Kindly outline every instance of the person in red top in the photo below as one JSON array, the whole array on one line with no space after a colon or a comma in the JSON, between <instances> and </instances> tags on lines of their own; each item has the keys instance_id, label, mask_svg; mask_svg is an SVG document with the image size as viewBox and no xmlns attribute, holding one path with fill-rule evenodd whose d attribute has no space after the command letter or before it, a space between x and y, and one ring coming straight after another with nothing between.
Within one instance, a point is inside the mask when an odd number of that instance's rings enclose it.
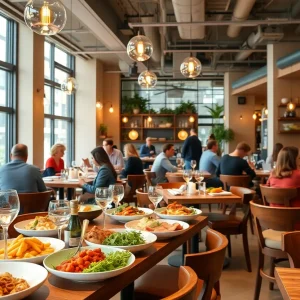
<instances>
[{"instance_id":1,"label":"person in red top","mask_svg":"<svg viewBox=\"0 0 300 300\"><path fill-rule=\"evenodd\" d=\"M66 147L62 144L56 144L51 147L51 156L46 162L46 168L43 175L44 177L47 176L52 176L56 174L60 174L62 169L64 169L64 161L62 158L66 149Z\"/></svg>"},{"instance_id":2,"label":"person in red top","mask_svg":"<svg viewBox=\"0 0 300 300\"><path fill-rule=\"evenodd\" d=\"M288 188L293 187L300 188L300 170L297 169L297 159L299 150L295 147L284 147L279 153L277 158L276 167L272 172L266 184L271 187L284 188ZM297 197L290 202L292 207L300 207L300 191ZM273 204L274 205L270 204L270 206L278 206Z\"/></svg>"}]
</instances>

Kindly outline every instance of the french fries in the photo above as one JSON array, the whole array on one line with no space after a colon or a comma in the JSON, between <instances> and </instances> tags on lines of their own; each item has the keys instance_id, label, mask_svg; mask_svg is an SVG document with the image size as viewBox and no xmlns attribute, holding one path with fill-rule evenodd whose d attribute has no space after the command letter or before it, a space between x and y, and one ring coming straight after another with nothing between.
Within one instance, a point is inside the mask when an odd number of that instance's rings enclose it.
<instances>
[{"instance_id":1,"label":"french fries","mask_svg":"<svg viewBox=\"0 0 300 300\"><path fill-rule=\"evenodd\" d=\"M23 235L19 235L15 240L10 243L8 243L8 247L7 251L9 260L10 259L16 259L29 258L37 256L47 255L53 252L54 252L54 248L51 247L50 243L44 243L34 237L28 237L24 238ZM4 259L4 248L0 248L0 259Z\"/></svg>"}]
</instances>

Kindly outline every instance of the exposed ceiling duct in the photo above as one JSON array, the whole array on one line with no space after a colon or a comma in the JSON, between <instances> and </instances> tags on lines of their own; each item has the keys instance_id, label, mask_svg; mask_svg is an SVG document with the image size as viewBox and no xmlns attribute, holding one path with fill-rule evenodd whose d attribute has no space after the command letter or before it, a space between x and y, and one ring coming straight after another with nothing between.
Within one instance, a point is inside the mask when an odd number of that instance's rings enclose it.
<instances>
[{"instance_id":1,"label":"exposed ceiling duct","mask_svg":"<svg viewBox=\"0 0 300 300\"><path fill-rule=\"evenodd\" d=\"M192 20L192 22L205 21L205 0L189 0L185 1L181 0L172 0L175 16L177 22L189 22ZM178 27L179 34L181 39L203 39L205 36L205 26L201 25L182 25ZM192 18L191 17L192 12Z\"/></svg>"},{"instance_id":2,"label":"exposed ceiling duct","mask_svg":"<svg viewBox=\"0 0 300 300\"><path fill-rule=\"evenodd\" d=\"M247 20L252 9L256 1L257 0L237 0L235 7L233 12L232 21L243 21ZM229 25L227 31L227 35L232 38L233 38L237 37L240 33L242 27L237 25Z\"/></svg>"}]
</instances>

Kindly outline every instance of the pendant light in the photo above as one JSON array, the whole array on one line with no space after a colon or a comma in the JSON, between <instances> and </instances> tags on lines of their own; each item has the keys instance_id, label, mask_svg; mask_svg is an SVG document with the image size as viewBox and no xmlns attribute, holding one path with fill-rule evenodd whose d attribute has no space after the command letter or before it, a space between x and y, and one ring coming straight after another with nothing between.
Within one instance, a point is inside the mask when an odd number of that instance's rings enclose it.
<instances>
[{"instance_id":1,"label":"pendant light","mask_svg":"<svg viewBox=\"0 0 300 300\"><path fill-rule=\"evenodd\" d=\"M103 108L103 104L99 101L96 102L96 106L98 109L102 109Z\"/></svg>"},{"instance_id":2,"label":"pendant light","mask_svg":"<svg viewBox=\"0 0 300 300\"><path fill-rule=\"evenodd\" d=\"M48 1L40 0L29 0L25 7L24 14L24 19L26 24L31 30L40 35L54 35L60 32L64 27L66 23L67 19L66 9L62 3L58 0L46 0Z\"/></svg>"},{"instance_id":3,"label":"pendant light","mask_svg":"<svg viewBox=\"0 0 300 300\"><path fill-rule=\"evenodd\" d=\"M138 78L138 82L141 87L144 88L152 88L156 86L157 82L157 78L156 74L148 70L141 72Z\"/></svg>"},{"instance_id":4,"label":"pendant light","mask_svg":"<svg viewBox=\"0 0 300 300\"><path fill-rule=\"evenodd\" d=\"M129 122L128 121L128 116L127 118L126 116L122 118L122 122L125 123Z\"/></svg>"},{"instance_id":5,"label":"pendant light","mask_svg":"<svg viewBox=\"0 0 300 300\"><path fill-rule=\"evenodd\" d=\"M153 46L151 40L147 37L138 33L138 35L134 37L128 42L127 47L127 53L130 59L134 60L135 61L144 61L148 60L151 56L153 52Z\"/></svg>"},{"instance_id":6,"label":"pendant light","mask_svg":"<svg viewBox=\"0 0 300 300\"><path fill-rule=\"evenodd\" d=\"M257 114L255 112L252 116L252 117L255 121L257 118Z\"/></svg>"},{"instance_id":7,"label":"pendant light","mask_svg":"<svg viewBox=\"0 0 300 300\"><path fill-rule=\"evenodd\" d=\"M195 118L192 116L189 117L189 122L191 123L195 122Z\"/></svg>"},{"instance_id":8,"label":"pendant light","mask_svg":"<svg viewBox=\"0 0 300 300\"><path fill-rule=\"evenodd\" d=\"M148 122L152 122L152 117L149 115L147 119Z\"/></svg>"},{"instance_id":9,"label":"pendant light","mask_svg":"<svg viewBox=\"0 0 300 300\"><path fill-rule=\"evenodd\" d=\"M61 84L61 90L65 92L68 95L74 94L77 90L78 89L78 85L76 79L73 77L68 77L66 81Z\"/></svg>"}]
</instances>

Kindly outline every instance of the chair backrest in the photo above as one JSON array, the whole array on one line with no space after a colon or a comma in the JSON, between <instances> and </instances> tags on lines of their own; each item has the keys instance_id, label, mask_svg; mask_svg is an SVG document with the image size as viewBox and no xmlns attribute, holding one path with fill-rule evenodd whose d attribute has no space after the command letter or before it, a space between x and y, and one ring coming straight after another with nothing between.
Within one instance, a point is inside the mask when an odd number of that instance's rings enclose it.
<instances>
[{"instance_id":1,"label":"chair backrest","mask_svg":"<svg viewBox=\"0 0 300 300\"><path fill-rule=\"evenodd\" d=\"M282 250L286 252L288 256L291 268L300 268L300 250L299 252L300 244L300 231L293 231L295 232L290 232L282 234Z\"/></svg>"},{"instance_id":2,"label":"chair backrest","mask_svg":"<svg viewBox=\"0 0 300 300\"><path fill-rule=\"evenodd\" d=\"M279 188L271 187L264 185L260 185L260 188L262 195L264 205L269 205L270 203L275 204L283 205L286 207L291 207L290 203L292 199L296 198L298 195L298 189L296 188Z\"/></svg>"},{"instance_id":3,"label":"chair backrest","mask_svg":"<svg viewBox=\"0 0 300 300\"><path fill-rule=\"evenodd\" d=\"M170 182L181 182L183 181L183 177L181 176L176 175L171 173L167 173L169 174L166 174L166 177L168 181L168 182L172 183Z\"/></svg>"},{"instance_id":4,"label":"chair backrest","mask_svg":"<svg viewBox=\"0 0 300 300\"><path fill-rule=\"evenodd\" d=\"M196 299L197 285L198 279L197 275L193 269L187 266L181 266L179 270L178 277L178 288L179 290L173 294L168 296L169 297L162 298L162 300L192 300Z\"/></svg>"},{"instance_id":5,"label":"chair backrest","mask_svg":"<svg viewBox=\"0 0 300 300\"><path fill-rule=\"evenodd\" d=\"M146 182L146 178L145 175L127 175L128 183L129 184L131 188L129 193L124 197L124 201L129 203L132 202L136 202L136 197L135 199L136 193L136 189L142 188L144 187Z\"/></svg>"},{"instance_id":6,"label":"chair backrest","mask_svg":"<svg viewBox=\"0 0 300 300\"><path fill-rule=\"evenodd\" d=\"M40 212L36 213L33 213L18 215L15 220L11 223L8 229L8 234L9 238L15 238L20 234L15 230L14 225L15 224L22 221L34 219L37 216L47 216L48 214L48 212Z\"/></svg>"},{"instance_id":7,"label":"chair backrest","mask_svg":"<svg viewBox=\"0 0 300 300\"><path fill-rule=\"evenodd\" d=\"M222 180L224 190L228 191L231 185L232 186L243 187L247 187L248 189L250 182L250 176L248 175L222 175L221 173L220 178L221 182Z\"/></svg>"},{"instance_id":8,"label":"chair backrest","mask_svg":"<svg viewBox=\"0 0 300 300\"><path fill-rule=\"evenodd\" d=\"M30 193L20 193L18 194L20 203L21 211L26 214L27 213L40 212L47 211L50 199L53 192L53 190L48 190L44 192Z\"/></svg>"},{"instance_id":9,"label":"chair backrest","mask_svg":"<svg viewBox=\"0 0 300 300\"><path fill-rule=\"evenodd\" d=\"M204 300L210 300L212 292L214 285L219 281L222 272L225 255L226 248L228 244L228 241L226 237L220 233L209 228L207 231L206 244L207 250L208 251L194 254L189 254L185 255L185 261L184 265L190 266L196 273L199 279L202 279L204 282L203 287L201 291L199 299Z\"/></svg>"},{"instance_id":10,"label":"chair backrest","mask_svg":"<svg viewBox=\"0 0 300 300\"><path fill-rule=\"evenodd\" d=\"M152 179L156 178L156 174L155 172L151 172L151 170L149 169L144 169L143 171L145 175L147 183L147 187L151 186L152 184Z\"/></svg>"},{"instance_id":11,"label":"chair backrest","mask_svg":"<svg viewBox=\"0 0 300 300\"><path fill-rule=\"evenodd\" d=\"M272 207L259 204L255 203L254 201L250 201L250 205L252 216L253 214L255 228L258 238L261 249L265 248L265 242L262 233L263 229L272 229L278 231L294 231L295 227L295 224L299 222L300 218L300 207Z\"/></svg>"},{"instance_id":12,"label":"chair backrest","mask_svg":"<svg viewBox=\"0 0 300 300\"><path fill-rule=\"evenodd\" d=\"M163 183L159 183L156 185L162 186L163 189L166 189L179 188L183 185L186 185L186 182L183 182L181 178L181 182L173 182Z\"/></svg>"},{"instance_id":13,"label":"chair backrest","mask_svg":"<svg viewBox=\"0 0 300 300\"><path fill-rule=\"evenodd\" d=\"M127 183L127 180L117 180L116 184L122 184L124 188L124 192L125 191Z\"/></svg>"},{"instance_id":14,"label":"chair backrest","mask_svg":"<svg viewBox=\"0 0 300 300\"><path fill-rule=\"evenodd\" d=\"M143 190L141 189L136 189L137 203L138 207L142 207L149 208L149 204L150 205L153 203L149 200L148 196L148 193L147 192L143 192Z\"/></svg>"}]
</instances>

